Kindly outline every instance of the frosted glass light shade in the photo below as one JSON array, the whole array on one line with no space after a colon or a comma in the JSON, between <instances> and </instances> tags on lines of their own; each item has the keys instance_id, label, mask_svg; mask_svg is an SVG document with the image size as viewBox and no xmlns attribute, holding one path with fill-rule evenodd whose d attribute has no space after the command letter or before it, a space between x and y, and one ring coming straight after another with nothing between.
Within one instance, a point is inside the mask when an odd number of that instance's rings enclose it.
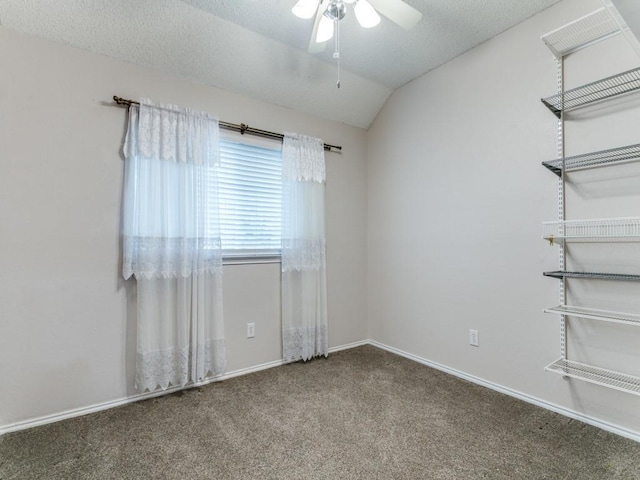
<instances>
[{"instance_id":1,"label":"frosted glass light shade","mask_svg":"<svg viewBox=\"0 0 640 480\"><path fill-rule=\"evenodd\" d=\"M334 31L334 21L327 17L328 16L323 15L320 21L318 28L316 39L316 43L321 43L327 41L333 37Z\"/></svg>"},{"instance_id":2,"label":"frosted glass light shade","mask_svg":"<svg viewBox=\"0 0 640 480\"><path fill-rule=\"evenodd\" d=\"M381 19L379 15L367 0L358 0L354 8L355 14L358 21L360 25L364 28L371 28L379 24Z\"/></svg>"},{"instance_id":3,"label":"frosted glass light shade","mask_svg":"<svg viewBox=\"0 0 640 480\"><path fill-rule=\"evenodd\" d=\"M292 9L293 14L300 18L306 19L310 19L315 15L318 5L318 0L299 0Z\"/></svg>"}]
</instances>

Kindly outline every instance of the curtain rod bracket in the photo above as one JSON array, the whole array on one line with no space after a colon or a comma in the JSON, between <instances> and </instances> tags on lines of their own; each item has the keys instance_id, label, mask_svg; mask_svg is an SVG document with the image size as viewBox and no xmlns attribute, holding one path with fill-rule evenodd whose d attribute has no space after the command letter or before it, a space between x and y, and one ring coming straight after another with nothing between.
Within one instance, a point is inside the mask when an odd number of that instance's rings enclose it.
<instances>
[{"instance_id":1,"label":"curtain rod bracket","mask_svg":"<svg viewBox=\"0 0 640 480\"><path fill-rule=\"evenodd\" d=\"M247 130L249 129L249 125L242 123L240 125L240 131L241 135L244 135Z\"/></svg>"},{"instance_id":2,"label":"curtain rod bracket","mask_svg":"<svg viewBox=\"0 0 640 480\"><path fill-rule=\"evenodd\" d=\"M118 104L119 105L125 105L129 106L133 103L131 101L127 101L126 99L114 95L113 98L114 102Z\"/></svg>"}]
</instances>

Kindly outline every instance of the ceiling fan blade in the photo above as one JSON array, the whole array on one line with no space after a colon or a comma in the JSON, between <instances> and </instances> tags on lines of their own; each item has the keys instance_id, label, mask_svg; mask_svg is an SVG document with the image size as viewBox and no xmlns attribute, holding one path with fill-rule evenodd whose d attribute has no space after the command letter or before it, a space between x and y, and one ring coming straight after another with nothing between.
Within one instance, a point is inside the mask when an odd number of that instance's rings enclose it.
<instances>
[{"instance_id":1,"label":"ceiling fan blade","mask_svg":"<svg viewBox=\"0 0 640 480\"><path fill-rule=\"evenodd\" d=\"M403 28L408 30L415 26L420 21L423 16L421 12L412 7L401 0L368 0L371 5L379 12Z\"/></svg>"},{"instance_id":2,"label":"ceiling fan blade","mask_svg":"<svg viewBox=\"0 0 640 480\"><path fill-rule=\"evenodd\" d=\"M319 53L325 51L326 42L318 43L315 41L317 36L319 25L327 6L324 2L319 2L318 8L315 19L314 24L309 43L308 49L308 53Z\"/></svg>"}]
</instances>

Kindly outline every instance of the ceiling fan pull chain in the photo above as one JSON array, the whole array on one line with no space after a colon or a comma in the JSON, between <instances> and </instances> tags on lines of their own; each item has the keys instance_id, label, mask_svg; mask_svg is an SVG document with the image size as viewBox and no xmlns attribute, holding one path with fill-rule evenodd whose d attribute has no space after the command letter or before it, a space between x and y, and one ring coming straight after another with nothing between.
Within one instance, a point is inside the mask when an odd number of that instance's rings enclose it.
<instances>
[{"instance_id":1,"label":"ceiling fan pull chain","mask_svg":"<svg viewBox=\"0 0 640 480\"><path fill-rule=\"evenodd\" d=\"M333 58L337 60L338 73L338 77L336 85L339 90L341 85L340 82L340 49L339 51L340 43L340 32L339 19L334 19L336 35L335 36L335 50L333 56Z\"/></svg>"}]
</instances>

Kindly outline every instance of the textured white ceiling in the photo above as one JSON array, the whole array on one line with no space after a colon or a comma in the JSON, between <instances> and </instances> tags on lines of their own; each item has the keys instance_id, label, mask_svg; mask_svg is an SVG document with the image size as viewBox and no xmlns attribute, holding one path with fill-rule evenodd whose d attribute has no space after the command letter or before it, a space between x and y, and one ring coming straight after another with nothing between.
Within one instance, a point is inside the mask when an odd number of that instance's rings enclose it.
<instances>
[{"instance_id":1,"label":"textured white ceiling","mask_svg":"<svg viewBox=\"0 0 640 480\"><path fill-rule=\"evenodd\" d=\"M332 58L333 44L328 45L325 52L313 55L306 52L313 21L299 19L290 12L295 0L1 0L0 5L0 28L9 28L180 75L269 102L364 128L369 126L393 90L559 1L555 0L404 0L425 15L420 23L410 31L406 31L384 18L379 26L372 29L358 27L351 10L341 23L342 89L336 90L337 69Z\"/></svg>"}]
</instances>

